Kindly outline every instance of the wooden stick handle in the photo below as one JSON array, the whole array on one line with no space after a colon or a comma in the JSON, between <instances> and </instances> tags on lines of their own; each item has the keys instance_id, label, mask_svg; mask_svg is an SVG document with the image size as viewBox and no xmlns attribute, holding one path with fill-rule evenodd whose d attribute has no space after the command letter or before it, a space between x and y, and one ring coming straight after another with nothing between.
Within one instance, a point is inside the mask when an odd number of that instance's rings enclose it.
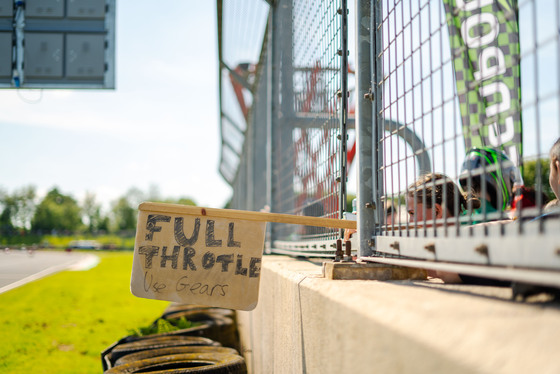
<instances>
[{"instance_id":1,"label":"wooden stick handle","mask_svg":"<svg viewBox=\"0 0 560 374\"><path fill-rule=\"evenodd\" d=\"M207 208L184 205L148 202L140 203L139 210L146 211L152 211L162 213L169 213L224 218L245 220L252 221L261 221L283 223L323 227L347 229L356 229L357 226L356 221L328 218L314 217L262 212L247 211L228 209L223 209Z\"/></svg>"}]
</instances>

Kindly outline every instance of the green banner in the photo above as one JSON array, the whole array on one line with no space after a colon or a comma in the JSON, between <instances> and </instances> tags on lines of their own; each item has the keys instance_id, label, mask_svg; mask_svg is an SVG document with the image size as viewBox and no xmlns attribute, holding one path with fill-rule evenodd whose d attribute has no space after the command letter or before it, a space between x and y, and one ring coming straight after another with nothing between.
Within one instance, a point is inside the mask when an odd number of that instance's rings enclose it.
<instances>
[{"instance_id":1,"label":"green banner","mask_svg":"<svg viewBox=\"0 0 560 374\"><path fill-rule=\"evenodd\" d=\"M452 57L460 106L465 146L467 150L473 147L491 147L503 150L516 165L520 165L522 153L522 139L519 30L518 25L517 0L443 0L449 32Z\"/></svg>"}]
</instances>

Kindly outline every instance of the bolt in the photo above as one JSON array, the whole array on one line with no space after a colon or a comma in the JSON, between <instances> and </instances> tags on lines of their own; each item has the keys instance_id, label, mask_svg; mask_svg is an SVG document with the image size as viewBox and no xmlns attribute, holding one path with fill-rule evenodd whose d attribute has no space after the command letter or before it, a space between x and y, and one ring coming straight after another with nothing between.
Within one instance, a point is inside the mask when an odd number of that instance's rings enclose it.
<instances>
[{"instance_id":1,"label":"bolt","mask_svg":"<svg viewBox=\"0 0 560 374\"><path fill-rule=\"evenodd\" d=\"M342 261L345 262L351 262L353 261L351 253L351 243L350 241L346 241L345 244L345 254Z\"/></svg>"},{"instance_id":2,"label":"bolt","mask_svg":"<svg viewBox=\"0 0 560 374\"><path fill-rule=\"evenodd\" d=\"M336 249L334 262L339 262L341 261L343 256L342 245L342 239L337 239L336 244Z\"/></svg>"},{"instance_id":3,"label":"bolt","mask_svg":"<svg viewBox=\"0 0 560 374\"><path fill-rule=\"evenodd\" d=\"M483 244L476 247L475 246L475 251L480 254L484 256L488 256L489 254L487 245Z\"/></svg>"},{"instance_id":4,"label":"bolt","mask_svg":"<svg viewBox=\"0 0 560 374\"><path fill-rule=\"evenodd\" d=\"M376 204L373 202L369 202L365 204L365 207L368 209L374 209L375 211L376 207Z\"/></svg>"},{"instance_id":5,"label":"bolt","mask_svg":"<svg viewBox=\"0 0 560 374\"><path fill-rule=\"evenodd\" d=\"M371 238L373 239L369 239L367 243L369 247L375 247L375 239Z\"/></svg>"},{"instance_id":6,"label":"bolt","mask_svg":"<svg viewBox=\"0 0 560 374\"><path fill-rule=\"evenodd\" d=\"M429 252L434 253L436 252L435 248L435 244L433 243L429 243L431 244L427 244L424 248Z\"/></svg>"},{"instance_id":7,"label":"bolt","mask_svg":"<svg viewBox=\"0 0 560 374\"><path fill-rule=\"evenodd\" d=\"M395 243L391 243L390 246L392 248L396 250L400 250L400 247L399 242L393 242Z\"/></svg>"},{"instance_id":8,"label":"bolt","mask_svg":"<svg viewBox=\"0 0 560 374\"><path fill-rule=\"evenodd\" d=\"M346 256L351 257L351 240L350 242L349 240L345 242L345 252Z\"/></svg>"},{"instance_id":9,"label":"bolt","mask_svg":"<svg viewBox=\"0 0 560 374\"><path fill-rule=\"evenodd\" d=\"M560 256L560 248L558 248L555 250L555 254L558 256Z\"/></svg>"},{"instance_id":10,"label":"bolt","mask_svg":"<svg viewBox=\"0 0 560 374\"><path fill-rule=\"evenodd\" d=\"M343 55L343 51L340 49L337 50L337 55L342 56Z\"/></svg>"},{"instance_id":11,"label":"bolt","mask_svg":"<svg viewBox=\"0 0 560 374\"><path fill-rule=\"evenodd\" d=\"M340 90L339 89L336 93L337 97L340 97L338 98L342 97L342 91Z\"/></svg>"}]
</instances>

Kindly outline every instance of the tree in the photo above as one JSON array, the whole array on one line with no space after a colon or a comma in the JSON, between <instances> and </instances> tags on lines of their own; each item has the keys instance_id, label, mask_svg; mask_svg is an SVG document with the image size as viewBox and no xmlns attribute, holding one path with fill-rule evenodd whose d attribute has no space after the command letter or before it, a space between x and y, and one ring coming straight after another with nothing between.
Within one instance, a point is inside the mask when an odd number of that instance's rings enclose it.
<instances>
[{"instance_id":1,"label":"tree","mask_svg":"<svg viewBox=\"0 0 560 374\"><path fill-rule=\"evenodd\" d=\"M110 220L108 216L104 216L102 217L101 217L97 227L98 232L103 233L108 233L110 230Z\"/></svg>"},{"instance_id":2,"label":"tree","mask_svg":"<svg viewBox=\"0 0 560 374\"><path fill-rule=\"evenodd\" d=\"M194 200L188 197L179 197L181 198L173 199L175 198L170 198L166 199L163 201L161 202L168 203L184 205L196 206L196 204Z\"/></svg>"},{"instance_id":3,"label":"tree","mask_svg":"<svg viewBox=\"0 0 560 374\"><path fill-rule=\"evenodd\" d=\"M12 236L15 232L15 228L13 224L13 217L17 208L16 204L13 198L8 193L4 191L0 191L0 200L2 207L2 211L0 214L0 236Z\"/></svg>"},{"instance_id":4,"label":"tree","mask_svg":"<svg viewBox=\"0 0 560 374\"><path fill-rule=\"evenodd\" d=\"M146 200L146 195L139 189L135 187L130 187L132 188L129 188L125 195L125 199L126 199L130 207L134 207L132 208L135 209L139 206L139 204Z\"/></svg>"},{"instance_id":5,"label":"tree","mask_svg":"<svg viewBox=\"0 0 560 374\"><path fill-rule=\"evenodd\" d=\"M31 186L24 187L15 191L14 196L17 202L17 211L14 217L14 224L20 228L31 229L31 222L36 209L36 191L35 187L30 185Z\"/></svg>"},{"instance_id":6,"label":"tree","mask_svg":"<svg viewBox=\"0 0 560 374\"><path fill-rule=\"evenodd\" d=\"M346 205L346 212L353 212L353 201L356 197L356 195L349 193L348 192L346 199L347 200Z\"/></svg>"},{"instance_id":7,"label":"tree","mask_svg":"<svg viewBox=\"0 0 560 374\"><path fill-rule=\"evenodd\" d=\"M31 227L31 221L36 208L35 203L36 194L34 186L29 186L18 189L11 194L4 191L0 191L0 205L2 208L0 215L0 235L11 236L17 230L29 230Z\"/></svg>"},{"instance_id":8,"label":"tree","mask_svg":"<svg viewBox=\"0 0 560 374\"><path fill-rule=\"evenodd\" d=\"M115 229L118 231L127 231L136 229L136 218L137 212L136 208L133 208L127 197L123 196L113 203L112 213L113 213Z\"/></svg>"},{"instance_id":9,"label":"tree","mask_svg":"<svg viewBox=\"0 0 560 374\"><path fill-rule=\"evenodd\" d=\"M90 233L94 233L100 230L100 225L102 221L101 212L101 205L96 202L96 198L95 193L87 192L82 205L82 211L87 223L87 231Z\"/></svg>"},{"instance_id":10,"label":"tree","mask_svg":"<svg viewBox=\"0 0 560 374\"><path fill-rule=\"evenodd\" d=\"M159 187L155 184L151 184L149 187L146 199L149 201L155 202L156 201L161 201L161 195Z\"/></svg>"},{"instance_id":11,"label":"tree","mask_svg":"<svg viewBox=\"0 0 560 374\"><path fill-rule=\"evenodd\" d=\"M195 206L197 205L195 201L192 199L188 197L183 197L178 199L177 199L176 203L178 204Z\"/></svg>"},{"instance_id":12,"label":"tree","mask_svg":"<svg viewBox=\"0 0 560 374\"><path fill-rule=\"evenodd\" d=\"M542 192L551 200L555 198L554 192L550 186L549 182L550 162L548 158L543 159L528 161L523 162L523 182L526 187L532 187L538 190L540 184Z\"/></svg>"},{"instance_id":13,"label":"tree","mask_svg":"<svg viewBox=\"0 0 560 374\"><path fill-rule=\"evenodd\" d=\"M32 230L37 233L54 232L74 232L82 225L81 216L81 211L75 199L70 196L60 193L56 187L49 191L37 207L32 222Z\"/></svg>"}]
</instances>

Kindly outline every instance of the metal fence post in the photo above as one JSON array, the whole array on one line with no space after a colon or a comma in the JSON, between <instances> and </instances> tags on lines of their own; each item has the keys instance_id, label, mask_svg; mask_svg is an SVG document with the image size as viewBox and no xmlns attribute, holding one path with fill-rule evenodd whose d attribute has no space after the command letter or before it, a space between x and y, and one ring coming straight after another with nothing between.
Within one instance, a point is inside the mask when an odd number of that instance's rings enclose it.
<instances>
[{"instance_id":1,"label":"metal fence post","mask_svg":"<svg viewBox=\"0 0 560 374\"><path fill-rule=\"evenodd\" d=\"M347 184L347 130L348 108L348 14L348 6L346 0L341 0L341 5L339 11L341 18L341 46L340 50L341 62L341 85L340 89L341 93L340 126L339 135L340 139L339 158L340 156L339 185L339 218L342 219L346 210ZM343 238L344 234L344 230L340 229L340 237Z\"/></svg>"},{"instance_id":2,"label":"metal fence post","mask_svg":"<svg viewBox=\"0 0 560 374\"><path fill-rule=\"evenodd\" d=\"M291 3L280 0L275 2L273 21L273 65L272 110L272 145L270 157L272 158L271 166L272 178L272 200L271 211L276 212L280 210L291 213L292 209L288 209L287 204L293 203L293 177L284 173L292 173L292 169L286 170L283 166L287 164L293 164L294 155L292 149L292 125L290 121L294 113L292 51L292 12ZM276 224L272 224L272 240L274 240Z\"/></svg>"},{"instance_id":3,"label":"metal fence post","mask_svg":"<svg viewBox=\"0 0 560 374\"><path fill-rule=\"evenodd\" d=\"M358 154L357 192L358 206L357 212L358 220L357 224L359 239L358 257L371 256L372 252L372 241L374 237L375 220L373 206L374 200L373 189L376 166L373 162L372 113L372 103L371 46L371 10L371 0L356 0L356 49L357 53L356 64L356 90L357 94L356 115L356 138Z\"/></svg>"},{"instance_id":4,"label":"metal fence post","mask_svg":"<svg viewBox=\"0 0 560 374\"><path fill-rule=\"evenodd\" d=\"M274 72L275 50L274 46L275 24L275 7L272 3L268 17L267 37L266 68L265 74L267 78L266 95L266 150L265 152L266 164L265 168L266 172L266 208L272 211L273 201L273 187L272 164L273 144L272 140L273 128L273 99L275 76ZM271 223L267 224L265 252L270 254L273 240Z\"/></svg>"}]
</instances>

